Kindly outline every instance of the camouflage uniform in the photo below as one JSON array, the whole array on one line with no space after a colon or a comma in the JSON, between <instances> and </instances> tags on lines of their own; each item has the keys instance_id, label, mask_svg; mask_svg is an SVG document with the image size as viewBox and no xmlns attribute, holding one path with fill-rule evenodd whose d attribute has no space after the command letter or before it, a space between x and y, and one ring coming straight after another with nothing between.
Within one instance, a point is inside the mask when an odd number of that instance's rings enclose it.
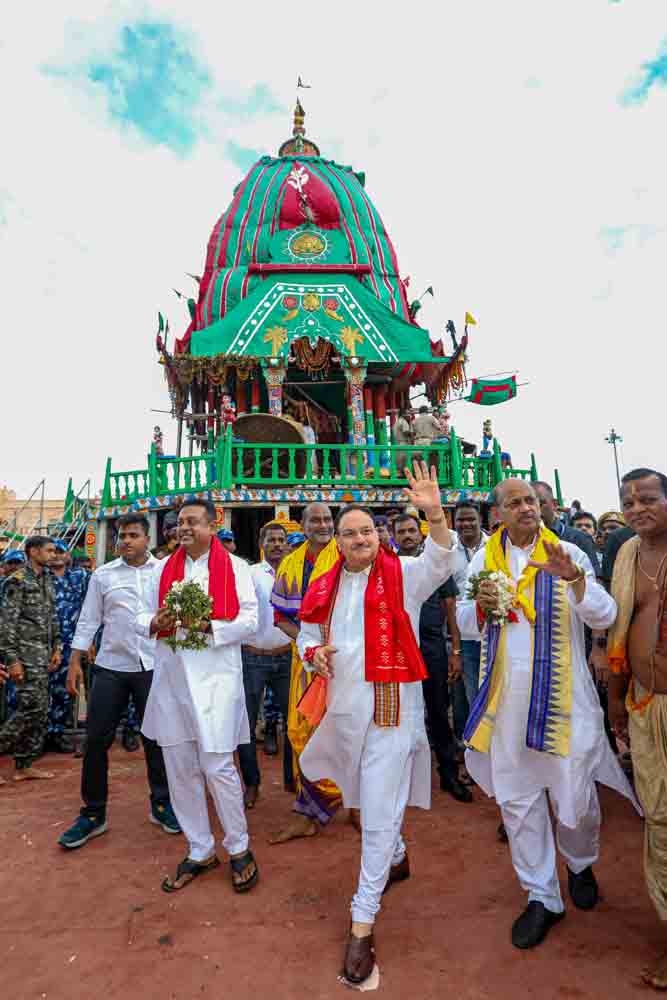
<instances>
[{"instance_id":1,"label":"camouflage uniform","mask_svg":"<svg viewBox=\"0 0 667 1000\"><path fill-rule=\"evenodd\" d=\"M35 573L31 566L27 566L7 579L4 589L2 607L0 611L0 630L2 650L7 666L19 661L24 666L24 681L17 685L16 697L17 705L15 714L0 729L0 754L13 753L17 770L30 767L40 754L46 730L48 711L48 665L52 655L60 646L60 630L52 581L48 572Z\"/></svg>"},{"instance_id":2,"label":"camouflage uniform","mask_svg":"<svg viewBox=\"0 0 667 1000\"><path fill-rule=\"evenodd\" d=\"M49 675L49 693L48 736L61 736L66 728L72 724L71 711L72 699L66 689L66 683L72 642L81 608L86 595L90 574L80 569L71 570L67 568L62 576L51 575L60 627L62 650L62 658L59 667Z\"/></svg>"}]
</instances>

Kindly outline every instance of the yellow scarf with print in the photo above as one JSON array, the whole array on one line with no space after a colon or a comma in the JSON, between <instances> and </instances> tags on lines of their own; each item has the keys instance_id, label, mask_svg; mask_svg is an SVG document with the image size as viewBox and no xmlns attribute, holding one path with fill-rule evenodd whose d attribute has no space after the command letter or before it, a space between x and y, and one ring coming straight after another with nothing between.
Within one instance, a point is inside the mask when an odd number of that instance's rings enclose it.
<instances>
[{"instance_id":1,"label":"yellow scarf with print","mask_svg":"<svg viewBox=\"0 0 667 1000\"><path fill-rule=\"evenodd\" d=\"M572 693L572 669L568 585L563 581L552 577L535 566L527 566L516 584L514 607L522 612L531 626L532 662L531 696L525 744L528 748L568 757L570 748ZM508 626L487 622L483 634L479 692L471 709L464 736L465 742L470 748L483 752L489 752L504 685L506 666L506 638ZM485 553L485 569L492 572L501 572L512 579L506 552L509 541L506 528L502 527L487 542ZM543 564L547 559L544 543L559 544L558 536L541 527L531 560Z\"/></svg>"}]
</instances>

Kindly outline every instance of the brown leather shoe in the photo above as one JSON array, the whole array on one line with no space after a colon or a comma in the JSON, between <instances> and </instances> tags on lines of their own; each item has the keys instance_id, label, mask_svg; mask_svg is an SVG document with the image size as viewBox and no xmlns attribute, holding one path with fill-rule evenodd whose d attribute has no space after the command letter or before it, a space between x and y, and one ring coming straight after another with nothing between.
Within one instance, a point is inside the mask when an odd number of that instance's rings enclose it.
<instances>
[{"instance_id":1,"label":"brown leather shoe","mask_svg":"<svg viewBox=\"0 0 667 1000\"><path fill-rule=\"evenodd\" d=\"M247 811L254 808L258 798L259 792L259 786L248 786L245 791L244 798L244 804Z\"/></svg>"},{"instance_id":2,"label":"brown leather shoe","mask_svg":"<svg viewBox=\"0 0 667 1000\"><path fill-rule=\"evenodd\" d=\"M388 879L382 894L386 893L392 884L403 881L409 878L411 873L407 851L402 861L395 865L391 866Z\"/></svg>"},{"instance_id":3,"label":"brown leather shoe","mask_svg":"<svg viewBox=\"0 0 667 1000\"><path fill-rule=\"evenodd\" d=\"M358 985L364 982L372 973L375 962L374 933L362 938L356 938L350 930L345 954L344 965L344 976L351 984Z\"/></svg>"}]
</instances>

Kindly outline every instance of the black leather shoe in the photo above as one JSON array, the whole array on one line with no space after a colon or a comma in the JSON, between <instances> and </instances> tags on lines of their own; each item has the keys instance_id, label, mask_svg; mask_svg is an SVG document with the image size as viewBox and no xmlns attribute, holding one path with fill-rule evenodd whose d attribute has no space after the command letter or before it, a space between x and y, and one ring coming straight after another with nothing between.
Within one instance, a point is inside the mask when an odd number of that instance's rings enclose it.
<instances>
[{"instance_id":1,"label":"black leather shoe","mask_svg":"<svg viewBox=\"0 0 667 1000\"><path fill-rule=\"evenodd\" d=\"M139 739L136 733L132 730L127 729L123 731L122 738L122 745L127 752L133 752L139 749Z\"/></svg>"},{"instance_id":2,"label":"black leather shoe","mask_svg":"<svg viewBox=\"0 0 667 1000\"><path fill-rule=\"evenodd\" d=\"M547 909L541 902L531 901L518 919L513 924L511 936L512 944L516 947L522 949L529 949L536 946L542 942L553 925L559 922L565 916L564 912L556 913Z\"/></svg>"},{"instance_id":3,"label":"black leather shoe","mask_svg":"<svg viewBox=\"0 0 667 1000\"><path fill-rule=\"evenodd\" d=\"M278 748L276 730L274 729L266 729L264 735L263 750L264 754L273 756L278 754Z\"/></svg>"},{"instance_id":4,"label":"black leather shoe","mask_svg":"<svg viewBox=\"0 0 667 1000\"><path fill-rule=\"evenodd\" d=\"M469 803L473 801L473 795L469 788L463 785L457 777L440 776L440 789L447 792L458 801Z\"/></svg>"},{"instance_id":5,"label":"black leather shoe","mask_svg":"<svg viewBox=\"0 0 667 1000\"><path fill-rule=\"evenodd\" d=\"M73 744L67 737L62 734L51 734L47 739L44 748L45 752L52 752L64 754L71 754L73 751Z\"/></svg>"},{"instance_id":6,"label":"black leather shoe","mask_svg":"<svg viewBox=\"0 0 667 1000\"><path fill-rule=\"evenodd\" d=\"M407 851L401 862L391 866L387 882L383 891L383 895L387 892L391 885L408 879L410 876L410 866Z\"/></svg>"},{"instance_id":7,"label":"black leather shoe","mask_svg":"<svg viewBox=\"0 0 667 1000\"><path fill-rule=\"evenodd\" d=\"M589 866L578 874L574 874L568 867L568 884L569 894L575 906L582 910L592 910L597 904L599 900L599 892L597 883L592 868Z\"/></svg>"},{"instance_id":8,"label":"black leather shoe","mask_svg":"<svg viewBox=\"0 0 667 1000\"><path fill-rule=\"evenodd\" d=\"M350 932L347 944L344 962L344 976L352 984L359 985L369 978L374 968L375 960L374 938L372 933L364 938L357 938Z\"/></svg>"}]
</instances>

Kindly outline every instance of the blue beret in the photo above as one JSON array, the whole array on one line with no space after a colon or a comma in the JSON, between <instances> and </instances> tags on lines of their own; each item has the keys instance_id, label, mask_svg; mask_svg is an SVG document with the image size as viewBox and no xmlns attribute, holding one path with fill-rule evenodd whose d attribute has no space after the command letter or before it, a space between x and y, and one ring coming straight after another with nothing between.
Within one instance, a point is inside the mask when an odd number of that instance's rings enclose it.
<instances>
[{"instance_id":1,"label":"blue beret","mask_svg":"<svg viewBox=\"0 0 667 1000\"><path fill-rule=\"evenodd\" d=\"M61 540L54 540L54 544L57 550L61 552L68 552L69 550L67 544Z\"/></svg>"},{"instance_id":2,"label":"blue beret","mask_svg":"<svg viewBox=\"0 0 667 1000\"><path fill-rule=\"evenodd\" d=\"M17 562L26 563L26 557L23 551L14 549L7 549L1 557L0 561L5 562Z\"/></svg>"},{"instance_id":3,"label":"blue beret","mask_svg":"<svg viewBox=\"0 0 667 1000\"><path fill-rule=\"evenodd\" d=\"M293 545L302 544L306 539L305 533L300 532L292 532L287 535L287 540L288 544Z\"/></svg>"},{"instance_id":4,"label":"blue beret","mask_svg":"<svg viewBox=\"0 0 667 1000\"><path fill-rule=\"evenodd\" d=\"M234 535L232 531L228 529L224 528L217 532L217 536L220 541L234 541Z\"/></svg>"}]
</instances>

